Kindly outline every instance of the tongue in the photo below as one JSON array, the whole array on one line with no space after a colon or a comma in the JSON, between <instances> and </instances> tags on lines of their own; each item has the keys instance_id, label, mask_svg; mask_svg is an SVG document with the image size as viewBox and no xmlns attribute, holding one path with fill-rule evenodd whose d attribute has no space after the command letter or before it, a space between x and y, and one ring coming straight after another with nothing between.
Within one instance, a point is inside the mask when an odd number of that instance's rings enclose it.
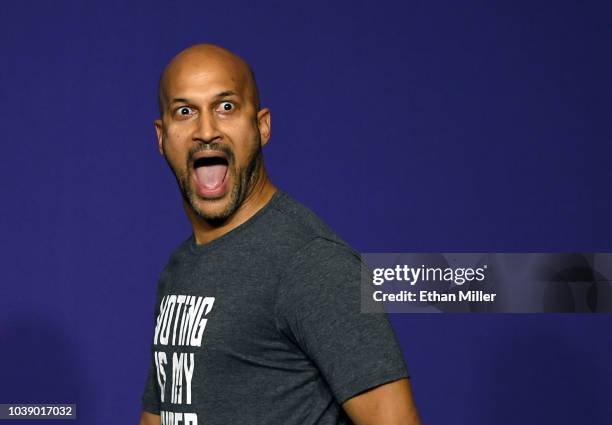
<instances>
[{"instance_id":1,"label":"tongue","mask_svg":"<svg viewBox=\"0 0 612 425\"><path fill-rule=\"evenodd\" d=\"M220 186L224 179L227 169L227 165L219 164L214 165L199 166L196 170L196 175L197 179L200 184L208 189L214 189Z\"/></svg>"}]
</instances>

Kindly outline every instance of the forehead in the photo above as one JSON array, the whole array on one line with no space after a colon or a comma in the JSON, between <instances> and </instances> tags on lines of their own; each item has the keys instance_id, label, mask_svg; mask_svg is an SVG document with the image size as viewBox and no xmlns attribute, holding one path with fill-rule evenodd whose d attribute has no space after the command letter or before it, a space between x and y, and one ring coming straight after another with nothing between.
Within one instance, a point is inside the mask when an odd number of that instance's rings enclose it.
<instances>
[{"instance_id":1,"label":"forehead","mask_svg":"<svg viewBox=\"0 0 612 425\"><path fill-rule=\"evenodd\" d=\"M175 97L213 96L222 91L233 91L244 96L248 89L248 80L240 65L233 61L201 58L196 57L173 64L169 68L165 76L164 89L166 99L170 100Z\"/></svg>"}]
</instances>

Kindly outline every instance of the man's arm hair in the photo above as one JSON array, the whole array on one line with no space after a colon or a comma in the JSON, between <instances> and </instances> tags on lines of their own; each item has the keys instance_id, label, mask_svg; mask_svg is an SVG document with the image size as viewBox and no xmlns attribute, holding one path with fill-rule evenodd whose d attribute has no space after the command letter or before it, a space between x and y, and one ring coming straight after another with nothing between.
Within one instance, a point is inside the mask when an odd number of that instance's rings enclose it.
<instances>
[{"instance_id":1,"label":"man's arm hair","mask_svg":"<svg viewBox=\"0 0 612 425\"><path fill-rule=\"evenodd\" d=\"M144 411L143 410L139 425L161 425L161 422L160 415L157 415Z\"/></svg>"},{"instance_id":2,"label":"man's arm hair","mask_svg":"<svg viewBox=\"0 0 612 425\"><path fill-rule=\"evenodd\" d=\"M392 425L421 425L421 424L413 398L409 381L406 377L374 388L353 397L341 404L345 411L356 425L375 425L379 424Z\"/></svg>"}]
</instances>

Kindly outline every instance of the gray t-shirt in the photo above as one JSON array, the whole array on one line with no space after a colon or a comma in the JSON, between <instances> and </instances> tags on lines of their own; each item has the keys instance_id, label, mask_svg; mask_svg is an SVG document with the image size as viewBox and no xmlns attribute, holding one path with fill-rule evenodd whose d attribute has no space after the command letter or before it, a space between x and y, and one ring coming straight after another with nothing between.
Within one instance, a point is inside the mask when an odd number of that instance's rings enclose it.
<instances>
[{"instance_id":1,"label":"gray t-shirt","mask_svg":"<svg viewBox=\"0 0 612 425\"><path fill-rule=\"evenodd\" d=\"M269 425L352 424L340 405L350 398L373 387L409 376L394 334L385 315L360 313L360 256L309 210L282 191L277 191L269 202L246 222L212 242L198 245L192 235L177 248L160 275L158 284L152 359L143 397L143 410L161 415L162 424L193 425L264 424Z\"/></svg>"}]
</instances>

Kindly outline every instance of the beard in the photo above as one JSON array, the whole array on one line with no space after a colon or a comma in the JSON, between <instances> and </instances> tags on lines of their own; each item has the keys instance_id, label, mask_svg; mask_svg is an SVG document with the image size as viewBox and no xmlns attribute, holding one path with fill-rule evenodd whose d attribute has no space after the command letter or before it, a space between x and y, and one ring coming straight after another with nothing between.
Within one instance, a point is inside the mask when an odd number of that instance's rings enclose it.
<instances>
[{"instance_id":1,"label":"beard","mask_svg":"<svg viewBox=\"0 0 612 425\"><path fill-rule=\"evenodd\" d=\"M182 197L189 205L196 215L212 226L218 226L222 224L235 213L252 191L260 176L263 153L260 141L260 136L258 132L251 149L248 153L246 166L242 168L237 167L233 150L227 146L217 143L200 143L188 152L186 163L185 172L179 173L165 156L167 162L177 181ZM231 178L231 186L228 192L224 197L228 199L221 211L212 212L204 210L198 203L203 201L194 188L191 176L193 169L193 157L196 153L208 150L223 151L227 157L228 165L227 172ZM204 202L217 202L215 201L205 200Z\"/></svg>"}]
</instances>

